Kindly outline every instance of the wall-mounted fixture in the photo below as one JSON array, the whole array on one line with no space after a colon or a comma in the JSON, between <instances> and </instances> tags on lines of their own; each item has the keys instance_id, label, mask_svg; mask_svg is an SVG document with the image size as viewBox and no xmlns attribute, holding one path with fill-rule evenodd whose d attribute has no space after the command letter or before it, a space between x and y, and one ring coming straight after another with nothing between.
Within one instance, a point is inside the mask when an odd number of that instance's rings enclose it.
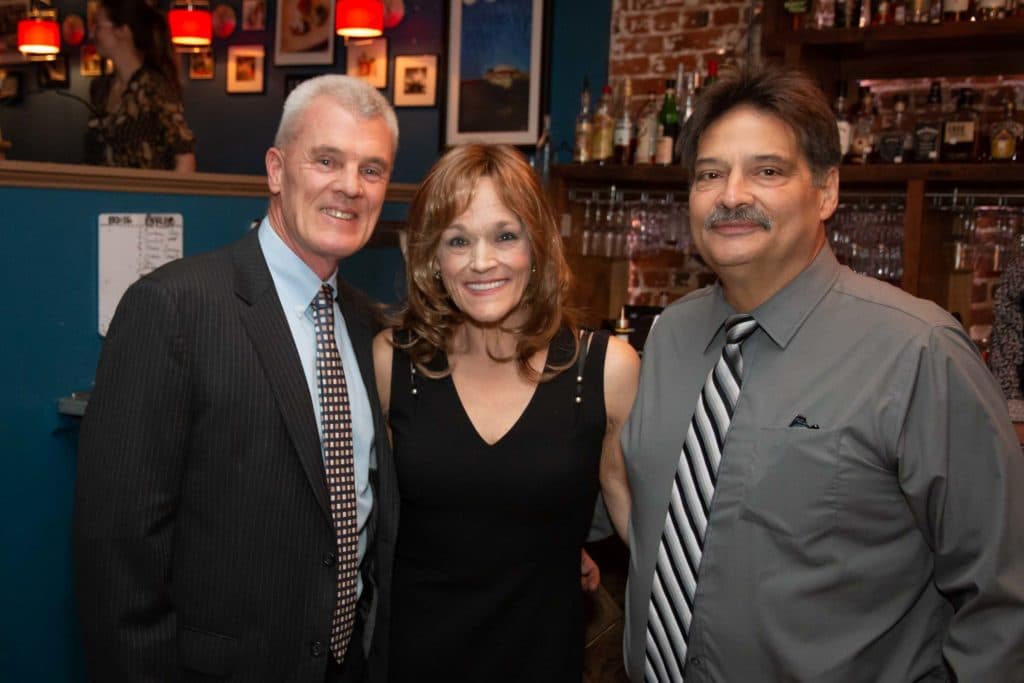
<instances>
[{"instance_id":1,"label":"wall-mounted fixture","mask_svg":"<svg viewBox=\"0 0 1024 683\"><path fill-rule=\"evenodd\" d=\"M60 53L60 27L57 21L57 11L47 3L39 2L31 7L26 18L19 20L17 28L17 39L19 51L28 56L51 56Z\"/></svg>"},{"instance_id":2,"label":"wall-mounted fixture","mask_svg":"<svg viewBox=\"0 0 1024 683\"><path fill-rule=\"evenodd\" d=\"M210 46L212 37L212 15L210 11L209 3L205 0L174 0L168 15L168 21L170 28L172 42L179 47L191 48Z\"/></svg>"},{"instance_id":3,"label":"wall-mounted fixture","mask_svg":"<svg viewBox=\"0 0 1024 683\"><path fill-rule=\"evenodd\" d=\"M384 6L382 0L337 0L336 7L336 19L335 23L336 33L346 38L362 38L379 36L383 33L384 15Z\"/></svg>"}]
</instances>

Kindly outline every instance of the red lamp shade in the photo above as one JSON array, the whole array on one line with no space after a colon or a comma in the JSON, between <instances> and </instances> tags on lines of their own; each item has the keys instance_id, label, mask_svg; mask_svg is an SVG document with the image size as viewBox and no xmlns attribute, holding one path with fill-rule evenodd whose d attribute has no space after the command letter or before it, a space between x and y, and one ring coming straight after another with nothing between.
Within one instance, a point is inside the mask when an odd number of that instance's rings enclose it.
<instances>
[{"instance_id":1,"label":"red lamp shade","mask_svg":"<svg viewBox=\"0 0 1024 683\"><path fill-rule=\"evenodd\" d=\"M60 52L60 28L56 20L55 12L47 16L42 13L19 21L17 29L18 47L19 51L27 55L54 55Z\"/></svg>"},{"instance_id":2,"label":"red lamp shade","mask_svg":"<svg viewBox=\"0 0 1024 683\"><path fill-rule=\"evenodd\" d=\"M212 37L212 16L207 3L186 2L188 3L175 4L168 13L168 21L170 29L172 42L177 45L192 47L210 46Z\"/></svg>"},{"instance_id":3,"label":"red lamp shade","mask_svg":"<svg viewBox=\"0 0 1024 683\"><path fill-rule=\"evenodd\" d=\"M383 32L384 14L383 2L379 0L338 0L336 6L336 18L335 25L337 35L360 38L380 36Z\"/></svg>"}]
</instances>

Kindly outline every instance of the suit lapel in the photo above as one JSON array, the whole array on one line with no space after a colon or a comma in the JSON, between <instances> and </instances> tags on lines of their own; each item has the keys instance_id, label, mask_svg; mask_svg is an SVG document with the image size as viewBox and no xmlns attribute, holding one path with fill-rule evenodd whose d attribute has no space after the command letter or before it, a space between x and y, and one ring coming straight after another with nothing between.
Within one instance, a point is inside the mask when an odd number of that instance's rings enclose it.
<instances>
[{"instance_id":1,"label":"suit lapel","mask_svg":"<svg viewBox=\"0 0 1024 683\"><path fill-rule=\"evenodd\" d=\"M236 293L247 305L242 308L241 319L256 350L287 429L315 496L327 519L331 521L319 435L303 368L294 347L290 330L257 239L257 230L253 230L238 244L234 255L236 268Z\"/></svg>"}]
</instances>

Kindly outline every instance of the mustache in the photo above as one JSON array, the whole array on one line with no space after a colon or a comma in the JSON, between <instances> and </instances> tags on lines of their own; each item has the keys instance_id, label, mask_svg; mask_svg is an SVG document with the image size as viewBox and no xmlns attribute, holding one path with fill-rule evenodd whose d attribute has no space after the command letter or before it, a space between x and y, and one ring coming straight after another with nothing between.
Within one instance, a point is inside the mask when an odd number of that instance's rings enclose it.
<instances>
[{"instance_id":1,"label":"mustache","mask_svg":"<svg viewBox=\"0 0 1024 683\"><path fill-rule=\"evenodd\" d=\"M766 230L772 230L772 221L769 215L756 207L748 205L741 205L734 208L716 206L704 221L704 229L711 230L715 224L723 222L754 222Z\"/></svg>"}]
</instances>

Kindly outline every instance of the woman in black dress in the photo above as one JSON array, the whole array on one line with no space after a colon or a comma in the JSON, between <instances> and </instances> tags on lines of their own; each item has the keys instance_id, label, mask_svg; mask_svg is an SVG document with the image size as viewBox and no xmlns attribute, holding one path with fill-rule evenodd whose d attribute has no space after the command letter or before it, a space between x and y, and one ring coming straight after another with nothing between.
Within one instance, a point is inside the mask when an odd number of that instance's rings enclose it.
<instances>
[{"instance_id":1,"label":"woman in black dress","mask_svg":"<svg viewBox=\"0 0 1024 683\"><path fill-rule=\"evenodd\" d=\"M581 333L565 304L571 279L553 211L533 171L516 150L505 146L470 145L453 149L436 164L419 189L410 209L407 266L409 298L396 329L378 335L374 349L378 387L391 429L401 495L401 514L394 569L390 653L391 680L397 683L428 680L554 682L581 681L583 659L583 609L580 582L581 549L591 523L601 470L606 474L623 467L618 435L635 396L639 362L632 347L604 333ZM629 490L604 489L616 528L624 535Z\"/></svg>"}]
</instances>

